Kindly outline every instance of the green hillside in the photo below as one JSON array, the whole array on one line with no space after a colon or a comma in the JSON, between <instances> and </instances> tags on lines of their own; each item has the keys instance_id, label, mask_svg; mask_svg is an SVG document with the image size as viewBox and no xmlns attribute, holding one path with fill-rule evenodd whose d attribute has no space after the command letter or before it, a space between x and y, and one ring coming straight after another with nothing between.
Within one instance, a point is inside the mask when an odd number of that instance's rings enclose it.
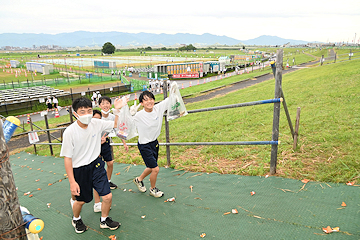
<instances>
[{"instance_id":1,"label":"green hillside","mask_svg":"<svg viewBox=\"0 0 360 240\"><path fill-rule=\"evenodd\" d=\"M312 67L283 75L283 90L293 123L295 123L296 109L301 106L301 112L298 147L294 152L292 148L293 143L290 131L283 108L280 115L280 129L277 174L284 177L301 179L306 178L318 181L345 182L358 179L360 175L359 147L360 139L359 127L360 119L359 102L360 82L360 59L344 62ZM273 104L189 114L185 117L170 122L170 132L171 142L239 141L260 141L271 140L273 109ZM171 161L172 167L179 169L247 175L265 175L269 173L270 159L270 146L171 146ZM256 85L202 102L187 104L187 110L268 99L274 98L274 79ZM123 147L114 147L114 154L117 162L143 164L141 157L136 147L130 147L129 153L125 153ZM160 147L159 166L166 166L166 156L165 147ZM42 154L48 154L48 147L38 146ZM165 136L163 129L158 141L165 142ZM232 82L244 77L239 75L231 78ZM59 147L55 147L55 154L59 155ZM183 90L182 94L188 93L189 88ZM32 146L26 151L33 152ZM192 88L194 92L199 85ZM137 142L136 138L129 142Z\"/></svg>"},{"instance_id":2,"label":"green hillside","mask_svg":"<svg viewBox=\"0 0 360 240\"><path fill-rule=\"evenodd\" d=\"M292 138L283 109L280 118L280 139L282 143L279 147L277 173L282 176L300 179L304 177L320 181L345 182L360 176L359 144L360 140L359 125L360 117L359 113L360 71L360 60L300 70L283 76L283 91L294 123L297 107L301 107L301 112L298 149L294 152L292 148ZM273 105L269 104L235 109L222 110L204 113L195 113L170 123L171 142L189 141L252 141L271 140ZM217 146L207 147L199 146L197 147L171 147L171 154L172 162L176 168L183 168L191 170L200 170L239 174L264 175L269 172L270 152L270 146ZM194 109L274 98L274 80L266 82L204 102L186 105L188 109ZM165 154L162 160L165 164Z\"/></svg>"}]
</instances>

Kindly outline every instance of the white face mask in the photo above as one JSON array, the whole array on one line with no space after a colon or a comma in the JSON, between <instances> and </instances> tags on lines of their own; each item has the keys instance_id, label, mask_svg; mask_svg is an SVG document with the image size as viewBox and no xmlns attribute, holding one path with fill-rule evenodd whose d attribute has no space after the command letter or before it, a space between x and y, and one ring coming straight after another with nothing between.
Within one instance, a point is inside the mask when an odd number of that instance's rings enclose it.
<instances>
[{"instance_id":1,"label":"white face mask","mask_svg":"<svg viewBox=\"0 0 360 240\"><path fill-rule=\"evenodd\" d=\"M111 110L106 111L102 110L100 111L105 114L109 114Z\"/></svg>"},{"instance_id":2,"label":"white face mask","mask_svg":"<svg viewBox=\"0 0 360 240\"><path fill-rule=\"evenodd\" d=\"M92 114L85 114L87 115L80 116L76 113L78 116L79 117L74 116L83 124L88 125L90 123L93 116Z\"/></svg>"}]
</instances>

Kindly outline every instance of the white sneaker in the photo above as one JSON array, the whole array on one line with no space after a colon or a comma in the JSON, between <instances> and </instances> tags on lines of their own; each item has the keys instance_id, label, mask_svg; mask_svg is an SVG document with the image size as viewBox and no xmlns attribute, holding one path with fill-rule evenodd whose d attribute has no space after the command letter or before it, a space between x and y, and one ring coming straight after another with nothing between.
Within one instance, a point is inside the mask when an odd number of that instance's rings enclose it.
<instances>
[{"instance_id":1,"label":"white sneaker","mask_svg":"<svg viewBox=\"0 0 360 240\"><path fill-rule=\"evenodd\" d=\"M155 197L158 198L162 197L164 194L165 193L159 190L159 189L155 187L156 188L151 189L150 187L150 195Z\"/></svg>"},{"instance_id":2,"label":"white sneaker","mask_svg":"<svg viewBox=\"0 0 360 240\"><path fill-rule=\"evenodd\" d=\"M74 201L71 197L70 200L71 208L73 208L73 203L74 205L75 199Z\"/></svg>"},{"instance_id":3,"label":"white sneaker","mask_svg":"<svg viewBox=\"0 0 360 240\"><path fill-rule=\"evenodd\" d=\"M143 181L139 181L136 177L135 179L133 179L134 184L135 184L140 192L146 192L146 187L144 185Z\"/></svg>"},{"instance_id":4,"label":"white sneaker","mask_svg":"<svg viewBox=\"0 0 360 240\"><path fill-rule=\"evenodd\" d=\"M102 203L100 202L96 204L94 204L94 212L101 212L101 209Z\"/></svg>"}]
</instances>

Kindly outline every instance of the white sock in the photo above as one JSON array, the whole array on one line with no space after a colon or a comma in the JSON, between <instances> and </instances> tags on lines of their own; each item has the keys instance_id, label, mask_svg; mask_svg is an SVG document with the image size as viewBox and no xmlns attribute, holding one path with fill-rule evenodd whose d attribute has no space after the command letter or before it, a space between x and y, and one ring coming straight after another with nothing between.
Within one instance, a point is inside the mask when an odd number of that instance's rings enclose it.
<instances>
[{"instance_id":1,"label":"white sock","mask_svg":"<svg viewBox=\"0 0 360 240\"><path fill-rule=\"evenodd\" d=\"M80 214L78 218L77 218L73 216L73 220L76 220L74 221L79 220L81 219L81 218Z\"/></svg>"},{"instance_id":2,"label":"white sock","mask_svg":"<svg viewBox=\"0 0 360 240\"><path fill-rule=\"evenodd\" d=\"M111 182L111 178L110 180L107 181L110 182Z\"/></svg>"},{"instance_id":3,"label":"white sock","mask_svg":"<svg viewBox=\"0 0 360 240\"><path fill-rule=\"evenodd\" d=\"M101 217L101 222L105 221L107 217Z\"/></svg>"}]
</instances>

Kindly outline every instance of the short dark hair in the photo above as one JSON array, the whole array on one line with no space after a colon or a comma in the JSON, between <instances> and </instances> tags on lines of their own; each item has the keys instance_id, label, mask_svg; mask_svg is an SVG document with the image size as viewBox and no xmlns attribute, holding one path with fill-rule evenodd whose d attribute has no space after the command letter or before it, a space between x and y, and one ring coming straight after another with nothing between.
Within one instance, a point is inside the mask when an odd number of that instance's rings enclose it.
<instances>
[{"instance_id":1,"label":"short dark hair","mask_svg":"<svg viewBox=\"0 0 360 240\"><path fill-rule=\"evenodd\" d=\"M90 108L88 107L92 108L92 103L88 98L82 97L80 98L78 98L73 101L72 106L72 107L75 112L80 108Z\"/></svg>"},{"instance_id":2,"label":"short dark hair","mask_svg":"<svg viewBox=\"0 0 360 240\"><path fill-rule=\"evenodd\" d=\"M145 96L147 96L147 97L155 100L155 95L154 97L153 93L150 92L146 90L147 91L143 91L139 97L139 101L140 103L143 102Z\"/></svg>"},{"instance_id":3,"label":"short dark hair","mask_svg":"<svg viewBox=\"0 0 360 240\"><path fill-rule=\"evenodd\" d=\"M94 115L99 114L101 116L102 116L101 111L97 109L94 109L93 112L93 116L96 116Z\"/></svg>"},{"instance_id":4,"label":"short dark hair","mask_svg":"<svg viewBox=\"0 0 360 240\"><path fill-rule=\"evenodd\" d=\"M105 100L109 102L111 105L112 103L111 98L107 96L103 96L99 98L98 102L100 105L102 101Z\"/></svg>"}]
</instances>

